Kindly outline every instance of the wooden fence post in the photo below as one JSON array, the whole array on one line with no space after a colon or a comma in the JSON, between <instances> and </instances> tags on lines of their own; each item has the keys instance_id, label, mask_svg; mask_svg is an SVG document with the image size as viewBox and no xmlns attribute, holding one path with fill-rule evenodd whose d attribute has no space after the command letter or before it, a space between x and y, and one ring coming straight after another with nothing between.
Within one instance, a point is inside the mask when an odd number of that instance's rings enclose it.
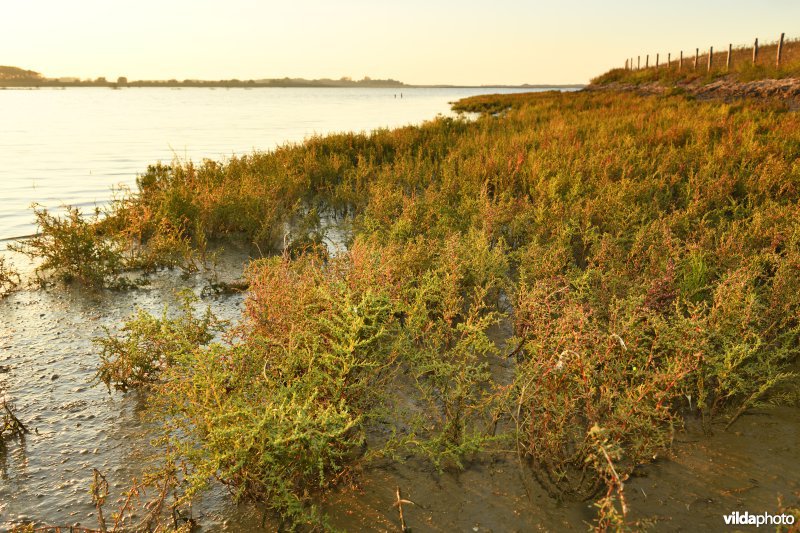
<instances>
[{"instance_id":1,"label":"wooden fence post","mask_svg":"<svg viewBox=\"0 0 800 533\"><path fill-rule=\"evenodd\" d=\"M671 53L668 53L667 64L668 65L666 65L668 69L671 67Z\"/></svg>"},{"instance_id":2,"label":"wooden fence post","mask_svg":"<svg viewBox=\"0 0 800 533\"><path fill-rule=\"evenodd\" d=\"M637 56L637 70L640 70L641 66L640 65L640 56Z\"/></svg>"},{"instance_id":3,"label":"wooden fence post","mask_svg":"<svg viewBox=\"0 0 800 533\"><path fill-rule=\"evenodd\" d=\"M693 70L697 70L698 61L699 57L699 48L696 48L696 52L694 60L693 69Z\"/></svg>"},{"instance_id":4,"label":"wooden fence post","mask_svg":"<svg viewBox=\"0 0 800 533\"><path fill-rule=\"evenodd\" d=\"M629 70L628 65L628 59L626 59L625 62L624 70Z\"/></svg>"},{"instance_id":5,"label":"wooden fence post","mask_svg":"<svg viewBox=\"0 0 800 533\"><path fill-rule=\"evenodd\" d=\"M758 52L759 51L758 42L758 38L756 38L754 43L753 50L753 56L752 61L754 66L757 62Z\"/></svg>"},{"instance_id":6,"label":"wooden fence post","mask_svg":"<svg viewBox=\"0 0 800 533\"><path fill-rule=\"evenodd\" d=\"M680 57L679 61L678 70L680 71L682 70L683 60L683 53L681 49L680 53Z\"/></svg>"},{"instance_id":7,"label":"wooden fence post","mask_svg":"<svg viewBox=\"0 0 800 533\"><path fill-rule=\"evenodd\" d=\"M656 56L655 66L657 70L659 67L659 53L657 53Z\"/></svg>"},{"instance_id":8,"label":"wooden fence post","mask_svg":"<svg viewBox=\"0 0 800 533\"><path fill-rule=\"evenodd\" d=\"M781 34L777 49L776 66L776 67L780 67L780 63L782 54L782 50L784 42L784 33L781 33Z\"/></svg>"},{"instance_id":9,"label":"wooden fence post","mask_svg":"<svg viewBox=\"0 0 800 533\"><path fill-rule=\"evenodd\" d=\"M709 48L708 60L707 67L707 71L710 71L712 67L713 59L713 46Z\"/></svg>"},{"instance_id":10,"label":"wooden fence post","mask_svg":"<svg viewBox=\"0 0 800 533\"><path fill-rule=\"evenodd\" d=\"M726 71L729 71L730 69L731 64L732 44L729 44L726 62Z\"/></svg>"},{"instance_id":11,"label":"wooden fence post","mask_svg":"<svg viewBox=\"0 0 800 533\"><path fill-rule=\"evenodd\" d=\"M647 54L646 57L645 69L648 69L649 67L649 54Z\"/></svg>"}]
</instances>

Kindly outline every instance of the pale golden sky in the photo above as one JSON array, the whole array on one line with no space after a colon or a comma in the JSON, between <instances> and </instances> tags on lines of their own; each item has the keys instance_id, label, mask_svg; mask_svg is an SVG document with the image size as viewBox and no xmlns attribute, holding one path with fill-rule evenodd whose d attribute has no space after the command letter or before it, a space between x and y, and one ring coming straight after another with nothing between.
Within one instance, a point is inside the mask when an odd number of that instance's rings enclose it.
<instances>
[{"instance_id":1,"label":"pale golden sky","mask_svg":"<svg viewBox=\"0 0 800 533\"><path fill-rule=\"evenodd\" d=\"M130 79L198 78L203 79L298 77L389 77L409 83L430 84L439 83L462 84L581 83L636 54L673 52L713 46L775 40L782 30L789 36L800 36L800 3L796 0L731 0L651 2L627 1L415 0L297 0L284 2L240 0L3 0L0 15L0 64L30 68L52 77L72 75L85 78L126 76Z\"/></svg>"}]
</instances>

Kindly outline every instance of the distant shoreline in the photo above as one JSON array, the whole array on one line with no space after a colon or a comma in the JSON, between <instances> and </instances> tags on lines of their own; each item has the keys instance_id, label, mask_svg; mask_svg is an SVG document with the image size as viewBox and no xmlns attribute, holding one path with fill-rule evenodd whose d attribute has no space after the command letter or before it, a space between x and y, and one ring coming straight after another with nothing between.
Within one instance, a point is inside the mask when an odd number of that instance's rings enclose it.
<instances>
[{"instance_id":1,"label":"distant shoreline","mask_svg":"<svg viewBox=\"0 0 800 533\"><path fill-rule=\"evenodd\" d=\"M312 79L300 78L269 78L244 80L238 79L204 80L197 79L137 80L130 81L126 76L120 76L115 81L102 77L91 79L81 79L77 77L67 77L51 78L34 71L11 66L0 66L0 88L54 88L99 87L115 89L132 87L139 88L180 88L189 87L212 88L385 88L401 89L406 88L526 88L535 89L584 88L583 84L534 84L506 85L502 84L466 85L437 84L429 85L410 85L394 79L375 79L368 77L358 80L347 77L337 79L327 78Z\"/></svg>"},{"instance_id":2,"label":"distant shoreline","mask_svg":"<svg viewBox=\"0 0 800 533\"><path fill-rule=\"evenodd\" d=\"M206 82L198 83L190 82L186 83L182 82L173 83L165 82L133 82L125 84L109 83L101 84L93 82L51 82L29 83L7 83L0 79L0 90L12 89L71 88L106 88L113 89L136 88L229 88L246 89L279 88L328 88L332 89L349 88L382 89L527 89L535 90L540 89L579 89L586 88L586 84L519 85L422 85L358 84L294 83L243 83L233 84L225 82Z\"/></svg>"}]
</instances>

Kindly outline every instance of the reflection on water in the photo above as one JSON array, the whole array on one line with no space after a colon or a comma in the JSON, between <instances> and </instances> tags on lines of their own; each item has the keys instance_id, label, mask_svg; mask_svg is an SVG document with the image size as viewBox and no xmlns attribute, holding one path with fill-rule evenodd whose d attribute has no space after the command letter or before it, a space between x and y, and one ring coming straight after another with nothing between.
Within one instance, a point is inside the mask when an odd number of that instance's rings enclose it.
<instances>
[{"instance_id":1,"label":"reflection on water","mask_svg":"<svg viewBox=\"0 0 800 533\"><path fill-rule=\"evenodd\" d=\"M157 161L168 162L175 158L199 160L205 158L217 159L272 148L284 143L301 141L307 136L338 131L358 131L417 123L449 112L448 102L470 95L492 92L512 92L508 89L402 89L403 98L396 98L399 89L319 88L226 89L130 89L83 88L63 90L0 90L0 239L34 233L33 218L29 208L33 201L52 208L65 204L90 206L108 199L112 185L123 183L133 186L136 174Z\"/></svg>"}]
</instances>

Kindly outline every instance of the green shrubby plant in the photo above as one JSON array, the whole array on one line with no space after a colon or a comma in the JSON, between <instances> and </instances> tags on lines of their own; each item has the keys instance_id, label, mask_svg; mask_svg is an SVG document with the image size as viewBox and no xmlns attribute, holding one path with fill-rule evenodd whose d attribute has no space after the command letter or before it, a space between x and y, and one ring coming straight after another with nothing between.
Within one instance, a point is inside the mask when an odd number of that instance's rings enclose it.
<instances>
[{"instance_id":1,"label":"green shrubby plant","mask_svg":"<svg viewBox=\"0 0 800 533\"><path fill-rule=\"evenodd\" d=\"M38 232L35 236L10 244L8 248L42 260L37 267L37 273L46 277L52 275L64 282L76 282L97 288L104 287L123 288L137 284L122 275L126 272L134 270L150 272L160 268L179 268L187 272L197 271L208 259L206 234L201 231L189 231L189 221L162 218L158 222L139 216L140 207L129 197L124 196L114 201L109 213L104 214L97 208L89 217L75 207L67 206L64 216L53 215L46 209L34 206Z\"/></svg>"},{"instance_id":2,"label":"green shrubby plant","mask_svg":"<svg viewBox=\"0 0 800 533\"><path fill-rule=\"evenodd\" d=\"M345 473L348 466L363 453L366 425L378 412L384 384L393 371L393 362L397 355L391 333L396 327L390 301L383 292L346 275L353 269L339 268L324 269L315 257L305 255L294 261L284 258L256 261L248 271L250 291L246 306L246 322L230 342L203 347L210 339L211 330L219 324L211 315L195 316L186 302L183 315L175 319L159 319L141 313L125 326L122 337L108 337L100 341L104 353L98 379L121 386L153 385L152 404L164 421L167 441L187 473L181 491L188 500L215 478L228 486L236 497L260 502L293 525L323 523L323 519L310 500L311 495L330 486Z\"/></svg>"},{"instance_id":3,"label":"green shrubby plant","mask_svg":"<svg viewBox=\"0 0 800 533\"><path fill-rule=\"evenodd\" d=\"M778 322L771 322L764 300L758 293L754 272L743 269L730 273L716 288L712 305L703 326L706 337L707 352L704 356L703 370L698 379L698 401L705 415L713 418L725 407L735 409L729 421L728 426L749 407L763 405L768 393L784 382L796 379L796 374L788 370L790 363L797 357L797 341L800 337L796 317L781 316Z\"/></svg>"},{"instance_id":4,"label":"green shrubby plant","mask_svg":"<svg viewBox=\"0 0 800 533\"><path fill-rule=\"evenodd\" d=\"M10 264L6 263L6 259L0 256L0 298L5 297L17 288L21 281L19 274Z\"/></svg>"},{"instance_id":5,"label":"green shrubby plant","mask_svg":"<svg viewBox=\"0 0 800 533\"><path fill-rule=\"evenodd\" d=\"M119 334L114 335L107 329L105 336L96 338L94 342L100 349L100 364L95 378L107 386L122 390L140 387L158 382L162 378L161 373L175 363L177 359L201 346L208 344L213 339L214 334L222 330L224 323L217 319L208 308L203 315L195 314L193 307L196 300L191 294L183 294L180 308L181 314L171 319L166 307L160 318L140 310L126 321Z\"/></svg>"},{"instance_id":6,"label":"green shrubby plant","mask_svg":"<svg viewBox=\"0 0 800 533\"><path fill-rule=\"evenodd\" d=\"M406 361L423 398L429 405L422 430L417 441L420 448L439 467L451 464L461 467L464 456L480 451L494 435L478 423L489 414L495 392L489 367L491 360L499 355L499 348L489 336L489 330L500 322L504 315L499 309L499 298L507 283L508 267L501 247L492 248L483 234L474 233L463 237L452 236L442 243L435 267L415 277L405 293L405 332L409 343Z\"/></svg>"},{"instance_id":7,"label":"green shrubby plant","mask_svg":"<svg viewBox=\"0 0 800 533\"><path fill-rule=\"evenodd\" d=\"M751 407L777 402L797 386L792 370L800 345L800 165L800 118L777 104L731 103L604 93L481 96L459 102L459 109L490 112L473 120L440 118L417 127L324 137L226 161L151 167L139 180L138 192L125 196L99 225L73 222L67 228L92 244L71 255L92 254L101 233L111 242L154 250L154 264L170 251L175 264L202 250L207 239L237 234L285 255L252 263L244 319L224 344L187 343L154 360L122 338L111 353L144 357L142 376L125 367L116 375L133 375L135 383L156 381L156 392L178 460L189 465L187 497L216 477L241 497L263 501L296 524L319 521L312 495L336 482L360 458L411 452L426 456L438 466L459 465L490 450L493 438L512 438L525 461L553 494L584 498L599 495L599 523L613 528L624 520L622 482L637 464L648 462L668 447L684 416L702 415L708 429L734 421ZM348 250L332 257L321 251L323 215L353 223ZM136 330L155 340L182 330L177 324L139 316ZM505 381L489 370L507 350L514 357L513 376ZM390 386L409 399L402 414L399 400L383 394ZM513 322L515 337L494 334Z\"/></svg>"},{"instance_id":8,"label":"green shrubby plant","mask_svg":"<svg viewBox=\"0 0 800 533\"><path fill-rule=\"evenodd\" d=\"M117 237L104 235L98 223L100 219L99 209L87 218L75 207L67 207L64 217L53 216L48 210L34 206L39 233L29 239L9 245L10 249L35 257L41 258L42 262L37 268L38 272L52 272L60 279L67 282L75 280L91 286L101 286L118 281L118 275L124 267L123 244Z\"/></svg>"},{"instance_id":9,"label":"green shrubby plant","mask_svg":"<svg viewBox=\"0 0 800 533\"><path fill-rule=\"evenodd\" d=\"M515 303L516 331L521 346L517 378L509 400L509 411L517 426L518 450L534 464L534 471L551 494L587 498L599 491L605 478L590 459L595 450L589 431L596 424L604 429L607 440L622 451L617 471L627 475L637 464L649 461L670 443L677 417L672 404L684 396L691 375L697 367L697 357L691 345L681 343L691 334L691 325L682 319L672 323L642 306L639 300L613 301L605 319L599 315L566 283L541 280L522 283Z\"/></svg>"}]
</instances>

